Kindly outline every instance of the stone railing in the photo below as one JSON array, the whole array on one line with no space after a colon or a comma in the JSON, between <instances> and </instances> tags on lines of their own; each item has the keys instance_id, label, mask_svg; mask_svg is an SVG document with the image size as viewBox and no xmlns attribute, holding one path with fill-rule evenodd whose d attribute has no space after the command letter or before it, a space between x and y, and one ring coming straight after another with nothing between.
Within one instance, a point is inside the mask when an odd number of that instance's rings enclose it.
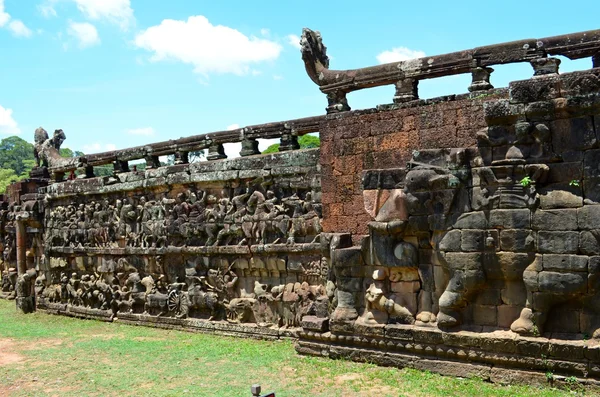
<instances>
[{"instance_id":1,"label":"stone railing","mask_svg":"<svg viewBox=\"0 0 600 397\"><path fill-rule=\"evenodd\" d=\"M319 124L325 117L317 116L278 122L254 125L232 130L202 134L113 151L94 154L72 159L62 159L43 152L46 151L57 151L65 137L61 129L55 132L55 138L38 140L36 134L36 148L42 160L46 159L48 170L54 181L60 181L64 179L66 174L80 170L81 175L87 177L94 177L93 167L109 164L113 164L115 173L130 172L129 162L137 160L146 160L146 170L160 167L159 156L175 155L175 164L185 164L189 162L188 153L208 149L207 160L217 160L227 158L223 145L227 143L242 143L242 149L240 153L242 157L260 154L258 147L258 139L280 139L280 152L299 149L298 137L310 133L319 131ZM58 147L51 141L56 139L58 133L63 139L58 141Z\"/></svg>"},{"instance_id":2,"label":"stone railing","mask_svg":"<svg viewBox=\"0 0 600 397\"><path fill-rule=\"evenodd\" d=\"M528 62L533 66L535 76L558 73L560 59L547 56L565 56L571 60L592 57L593 67L600 67L600 30L596 30L538 39L529 39L481 47L442 55L432 56L357 69L345 70L329 70L329 60L320 32L305 28L301 39L302 55L307 72L312 81L319 86L321 91L327 95L328 103L327 112L332 113L350 110L346 97L349 92L372 87L395 84L396 91L393 99L394 103L402 103L418 99L418 81L426 79L468 73L472 73L472 83L468 88L470 92L493 89L490 81L490 75L494 70L489 66L514 63Z\"/></svg>"}]
</instances>

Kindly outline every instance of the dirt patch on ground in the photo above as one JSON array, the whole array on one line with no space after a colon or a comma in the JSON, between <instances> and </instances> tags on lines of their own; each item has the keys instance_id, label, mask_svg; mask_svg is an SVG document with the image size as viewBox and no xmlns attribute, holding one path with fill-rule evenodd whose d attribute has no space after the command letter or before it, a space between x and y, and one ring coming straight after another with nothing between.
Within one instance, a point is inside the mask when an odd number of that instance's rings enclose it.
<instances>
[{"instance_id":1,"label":"dirt patch on ground","mask_svg":"<svg viewBox=\"0 0 600 397\"><path fill-rule=\"evenodd\" d=\"M0 367L17 363L25 361L25 357L19 354L13 352L12 349L16 343L13 339L0 338Z\"/></svg>"},{"instance_id":2,"label":"dirt patch on ground","mask_svg":"<svg viewBox=\"0 0 600 397\"><path fill-rule=\"evenodd\" d=\"M143 342L150 341L163 341L167 340L167 338L161 337L148 337L140 336L138 337L133 337L132 340L137 341Z\"/></svg>"},{"instance_id":3,"label":"dirt patch on ground","mask_svg":"<svg viewBox=\"0 0 600 397\"><path fill-rule=\"evenodd\" d=\"M1 352L3 353L0 353L0 367L17 363L24 361L25 361L25 357L22 356L16 353L5 352Z\"/></svg>"},{"instance_id":4,"label":"dirt patch on ground","mask_svg":"<svg viewBox=\"0 0 600 397\"><path fill-rule=\"evenodd\" d=\"M25 346L22 347L22 350L38 350L62 346L64 343L64 341L60 339L38 339Z\"/></svg>"}]
</instances>

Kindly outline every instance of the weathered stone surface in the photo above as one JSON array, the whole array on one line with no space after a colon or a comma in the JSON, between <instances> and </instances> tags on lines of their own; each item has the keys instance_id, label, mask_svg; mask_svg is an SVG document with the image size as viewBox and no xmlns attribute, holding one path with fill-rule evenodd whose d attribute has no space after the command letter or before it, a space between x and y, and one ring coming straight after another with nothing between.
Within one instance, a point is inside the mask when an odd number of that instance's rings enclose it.
<instances>
[{"instance_id":1,"label":"weathered stone surface","mask_svg":"<svg viewBox=\"0 0 600 397\"><path fill-rule=\"evenodd\" d=\"M507 230L500 230L500 246L503 251L526 252L533 251L535 243L535 236L533 232L529 230L518 230L511 229Z\"/></svg>"},{"instance_id":2,"label":"weathered stone surface","mask_svg":"<svg viewBox=\"0 0 600 397\"><path fill-rule=\"evenodd\" d=\"M573 273L561 273L548 271L544 271L539 273L539 285L540 291L545 292L559 293L568 294L580 292L587 290L587 278L585 275Z\"/></svg>"},{"instance_id":3,"label":"weathered stone surface","mask_svg":"<svg viewBox=\"0 0 600 397\"><path fill-rule=\"evenodd\" d=\"M532 229L539 230L577 230L577 209L555 209L553 210L539 210L533 213L532 222Z\"/></svg>"},{"instance_id":4,"label":"weathered stone surface","mask_svg":"<svg viewBox=\"0 0 600 397\"><path fill-rule=\"evenodd\" d=\"M579 233L574 231L539 231L537 235L538 237L538 242L537 244L539 252L544 253L577 253L579 244Z\"/></svg>"},{"instance_id":5,"label":"weathered stone surface","mask_svg":"<svg viewBox=\"0 0 600 397\"><path fill-rule=\"evenodd\" d=\"M569 255L565 255L544 254L542 257L543 270L564 271L568 271L583 272L587 271L588 265L588 256Z\"/></svg>"},{"instance_id":6,"label":"weathered stone surface","mask_svg":"<svg viewBox=\"0 0 600 397\"><path fill-rule=\"evenodd\" d=\"M525 229L531 227L531 220L530 222L531 215L530 211L525 209L510 210L502 209L490 211L490 227L502 229Z\"/></svg>"}]
</instances>

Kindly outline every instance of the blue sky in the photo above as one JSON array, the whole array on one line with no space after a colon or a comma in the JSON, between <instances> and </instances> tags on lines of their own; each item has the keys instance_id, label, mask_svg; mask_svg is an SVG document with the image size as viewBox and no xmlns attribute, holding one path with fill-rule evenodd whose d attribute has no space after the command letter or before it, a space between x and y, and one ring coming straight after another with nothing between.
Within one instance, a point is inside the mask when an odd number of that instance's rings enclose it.
<instances>
[{"instance_id":1,"label":"blue sky","mask_svg":"<svg viewBox=\"0 0 600 397\"><path fill-rule=\"evenodd\" d=\"M490 44L533 37L542 37L600 28L598 1L474 1L384 2L353 1L335 2L156 0L0 0L0 138L16 134L32 142L34 129L41 125L49 131L62 128L68 136L64 146L90 153L252 124L323 114L327 101L306 74L296 42L304 26L321 31L331 59L330 67L340 69L369 66L410 56L435 55ZM422 82L419 89L421 98L466 92L470 76L456 76ZM394 89L390 86L351 93L348 98L353 110L391 102ZM497 87L506 86L509 81L531 77L531 67L527 64L497 67L491 82ZM576 61L563 60L561 71L591 68L591 59Z\"/></svg>"}]
</instances>

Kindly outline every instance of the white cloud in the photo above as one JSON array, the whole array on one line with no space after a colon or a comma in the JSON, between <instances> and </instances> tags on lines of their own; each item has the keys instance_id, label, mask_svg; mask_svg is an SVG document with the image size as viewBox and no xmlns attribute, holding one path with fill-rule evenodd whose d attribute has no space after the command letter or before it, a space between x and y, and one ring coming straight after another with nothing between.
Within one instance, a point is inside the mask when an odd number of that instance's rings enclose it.
<instances>
[{"instance_id":1,"label":"white cloud","mask_svg":"<svg viewBox=\"0 0 600 397\"><path fill-rule=\"evenodd\" d=\"M82 23L78 23L70 21L67 32L71 36L75 38L78 42L79 47L82 48L90 47L96 45L100 43L100 39L97 30L94 25L86 22Z\"/></svg>"},{"instance_id":2,"label":"white cloud","mask_svg":"<svg viewBox=\"0 0 600 397\"><path fill-rule=\"evenodd\" d=\"M146 127L142 128L132 129L126 130L126 133L133 135L147 136L151 136L155 135L155 130L151 127Z\"/></svg>"},{"instance_id":3,"label":"white cloud","mask_svg":"<svg viewBox=\"0 0 600 397\"><path fill-rule=\"evenodd\" d=\"M394 62L398 62L412 59L425 57L426 55L423 51L417 50L412 50L408 48L404 47L396 47L391 50L387 50L380 53L376 57L380 64L390 63Z\"/></svg>"},{"instance_id":4,"label":"white cloud","mask_svg":"<svg viewBox=\"0 0 600 397\"><path fill-rule=\"evenodd\" d=\"M44 0L46 1L38 6L38 10L44 17L48 18L57 16L57 12L54 6L58 2L67 2L74 3L85 18L95 21L106 20L112 23L119 25L122 30L126 30L130 27L135 24L135 20L130 0Z\"/></svg>"},{"instance_id":5,"label":"white cloud","mask_svg":"<svg viewBox=\"0 0 600 397\"><path fill-rule=\"evenodd\" d=\"M292 34L290 34L286 36L287 41L288 39L288 44L298 49L301 49L300 41L300 37L296 35Z\"/></svg>"},{"instance_id":6,"label":"white cloud","mask_svg":"<svg viewBox=\"0 0 600 397\"><path fill-rule=\"evenodd\" d=\"M227 125L227 130L234 130L240 128L240 125L235 123L236 124L232 124L228 126Z\"/></svg>"},{"instance_id":7,"label":"white cloud","mask_svg":"<svg viewBox=\"0 0 600 397\"><path fill-rule=\"evenodd\" d=\"M2 27L8 23L11 18L9 14L5 12L4 5L4 0L0 0L0 27Z\"/></svg>"},{"instance_id":8,"label":"white cloud","mask_svg":"<svg viewBox=\"0 0 600 397\"><path fill-rule=\"evenodd\" d=\"M230 73L238 75L245 75L251 72L251 64L278 59L282 48L278 43L268 40L255 37L249 37L234 29L223 25L212 25L205 16L190 16L187 21L165 19L158 25L150 27L137 35L134 42L137 47L144 49L153 53L151 61L155 62L169 60L175 60L194 65L194 72L206 77L211 73Z\"/></svg>"},{"instance_id":9,"label":"white cloud","mask_svg":"<svg viewBox=\"0 0 600 397\"><path fill-rule=\"evenodd\" d=\"M267 37L271 36L270 35L270 30L266 28L262 28L260 31L261 35Z\"/></svg>"},{"instance_id":10,"label":"white cloud","mask_svg":"<svg viewBox=\"0 0 600 397\"><path fill-rule=\"evenodd\" d=\"M97 153L107 151L113 151L117 149L116 145L111 143L104 144L97 142L89 144L83 145L83 149L82 151L87 154Z\"/></svg>"},{"instance_id":11,"label":"white cloud","mask_svg":"<svg viewBox=\"0 0 600 397\"><path fill-rule=\"evenodd\" d=\"M283 78L283 76L281 75L273 75L273 79L276 80L282 80Z\"/></svg>"},{"instance_id":12,"label":"white cloud","mask_svg":"<svg viewBox=\"0 0 600 397\"><path fill-rule=\"evenodd\" d=\"M77 5L78 9L88 18L92 20L97 20L106 19L113 23L118 24L123 30L127 30L134 22L133 10L131 7L130 0L73 0Z\"/></svg>"},{"instance_id":13,"label":"white cloud","mask_svg":"<svg viewBox=\"0 0 600 397\"><path fill-rule=\"evenodd\" d=\"M19 37L31 37L32 33L30 29L26 27L22 21L18 20L12 20L8 25L8 29L11 31L14 36Z\"/></svg>"},{"instance_id":14,"label":"white cloud","mask_svg":"<svg viewBox=\"0 0 600 397\"><path fill-rule=\"evenodd\" d=\"M56 17L57 13L55 9L52 4L52 3L48 2L50 3L39 4L37 7L38 11L43 17L47 18Z\"/></svg>"},{"instance_id":15,"label":"white cloud","mask_svg":"<svg viewBox=\"0 0 600 397\"><path fill-rule=\"evenodd\" d=\"M25 25L22 21L18 20L11 20L11 16L5 11L4 0L0 0L0 27L4 27L8 24L7 28L11 31L14 36L19 37L29 37L32 35L32 31L28 28Z\"/></svg>"},{"instance_id":16,"label":"white cloud","mask_svg":"<svg viewBox=\"0 0 600 397\"><path fill-rule=\"evenodd\" d=\"M12 109L5 108L0 105L0 134L15 135L22 133L19 127L17 123L12 116Z\"/></svg>"}]
</instances>

